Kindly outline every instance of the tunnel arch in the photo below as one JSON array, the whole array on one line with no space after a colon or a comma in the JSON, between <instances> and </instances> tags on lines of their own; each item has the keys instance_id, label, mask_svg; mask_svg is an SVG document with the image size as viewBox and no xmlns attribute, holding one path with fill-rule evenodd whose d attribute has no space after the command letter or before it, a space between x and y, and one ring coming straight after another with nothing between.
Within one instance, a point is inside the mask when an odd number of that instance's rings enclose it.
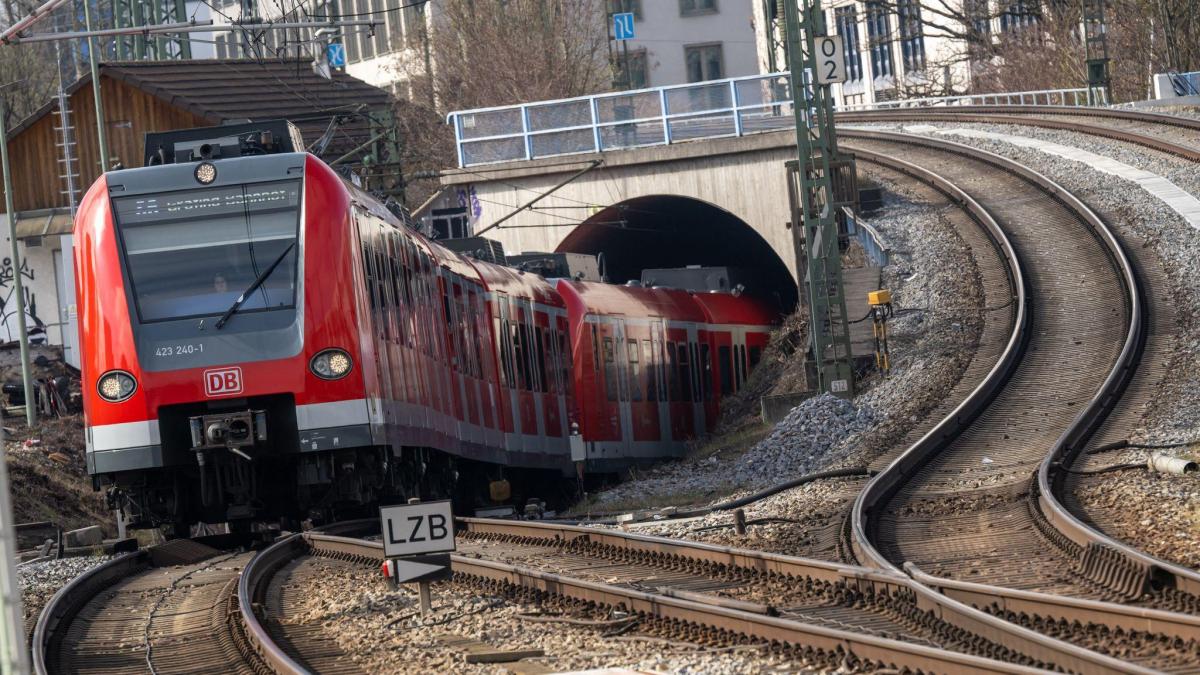
<instances>
[{"instance_id":1,"label":"tunnel arch","mask_svg":"<svg viewBox=\"0 0 1200 675\"><path fill-rule=\"evenodd\" d=\"M683 267L687 265L726 266L741 269L749 275L746 292L765 298L776 298L784 311L790 312L798 301L798 291L789 268L766 240L746 222L734 214L716 205L692 197L664 194L631 198L604 208L573 229L558 246L556 251L595 255L603 253L609 280L618 283L640 278L642 269Z\"/></svg>"}]
</instances>

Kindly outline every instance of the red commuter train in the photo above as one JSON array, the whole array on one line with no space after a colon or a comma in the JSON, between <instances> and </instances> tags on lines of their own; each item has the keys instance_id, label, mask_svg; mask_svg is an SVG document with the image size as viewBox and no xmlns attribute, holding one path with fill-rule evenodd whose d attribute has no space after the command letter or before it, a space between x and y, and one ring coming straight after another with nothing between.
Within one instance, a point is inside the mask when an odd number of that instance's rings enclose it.
<instances>
[{"instance_id":1,"label":"red commuter train","mask_svg":"<svg viewBox=\"0 0 1200 675\"><path fill-rule=\"evenodd\" d=\"M180 535L193 523L331 517L343 509L406 496L455 496L461 509L508 496L546 495L577 471L604 472L682 452L685 441L713 428L720 397L739 388L760 357L779 312L751 297L547 279L457 255L404 225L402 219L299 147L292 127L279 122L221 129L220 138L200 144L196 131L162 137L149 167L107 172L89 189L75 219L75 253L88 464L94 483L133 526L173 526Z\"/></svg>"}]
</instances>

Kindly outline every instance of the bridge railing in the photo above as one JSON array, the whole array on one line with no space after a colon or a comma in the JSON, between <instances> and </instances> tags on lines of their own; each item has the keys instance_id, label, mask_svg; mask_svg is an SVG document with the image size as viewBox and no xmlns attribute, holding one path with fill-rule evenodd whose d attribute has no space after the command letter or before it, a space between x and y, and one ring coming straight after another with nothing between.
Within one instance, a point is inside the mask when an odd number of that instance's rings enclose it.
<instances>
[{"instance_id":1,"label":"bridge railing","mask_svg":"<svg viewBox=\"0 0 1200 675\"><path fill-rule=\"evenodd\" d=\"M446 120L454 129L459 167L556 156L663 145L689 140L739 136L788 128L794 124L790 78L788 73L773 73L516 105L451 112ZM840 108L850 110L892 107L983 104L1012 105L1087 105L1086 89L1045 91L916 99Z\"/></svg>"}]
</instances>

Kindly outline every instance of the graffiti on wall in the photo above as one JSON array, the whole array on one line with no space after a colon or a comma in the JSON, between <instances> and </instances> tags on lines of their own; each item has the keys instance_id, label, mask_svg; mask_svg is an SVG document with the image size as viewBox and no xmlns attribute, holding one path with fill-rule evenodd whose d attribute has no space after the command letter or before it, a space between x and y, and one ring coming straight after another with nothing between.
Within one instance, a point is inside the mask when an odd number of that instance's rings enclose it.
<instances>
[{"instance_id":1,"label":"graffiti on wall","mask_svg":"<svg viewBox=\"0 0 1200 675\"><path fill-rule=\"evenodd\" d=\"M17 306L15 292L14 268L11 257L5 257L0 265L0 340L7 342L16 340L19 334L18 323L16 315ZM37 316L36 305L36 294L32 293L28 284L23 284L23 293L25 301L26 321L31 343L44 343L46 339L46 324ZM23 258L20 271L23 278L31 282L35 280L35 274L28 266L28 260Z\"/></svg>"}]
</instances>

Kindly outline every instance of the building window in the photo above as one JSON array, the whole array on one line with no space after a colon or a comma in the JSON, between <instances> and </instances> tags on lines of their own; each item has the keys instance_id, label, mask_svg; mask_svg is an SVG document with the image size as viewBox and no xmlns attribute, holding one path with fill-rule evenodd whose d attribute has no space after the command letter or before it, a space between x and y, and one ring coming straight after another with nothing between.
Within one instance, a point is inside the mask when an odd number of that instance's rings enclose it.
<instances>
[{"instance_id":1,"label":"building window","mask_svg":"<svg viewBox=\"0 0 1200 675\"><path fill-rule=\"evenodd\" d=\"M1000 26L1002 31L1007 32L1037 23L1040 19L1038 7L1032 0L1016 0L1009 3L1006 9L1000 16Z\"/></svg>"},{"instance_id":2,"label":"building window","mask_svg":"<svg viewBox=\"0 0 1200 675\"><path fill-rule=\"evenodd\" d=\"M684 46L688 82L698 82L724 78L722 44L710 44L708 45Z\"/></svg>"},{"instance_id":3,"label":"building window","mask_svg":"<svg viewBox=\"0 0 1200 675\"><path fill-rule=\"evenodd\" d=\"M893 68L888 21L888 12L886 4L880 1L872 1L866 3L868 43L870 47L873 77L887 77L893 75Z\"/></svg>"},{"instance_id":4,"label":"building window","mask_svg":"<svg viewBox=\"0 0 1200 675\"><path fill-rule=\"evenodd\" d=\"M925 70L926 60L921 12L918 0L899 0L897 7L900 41L905 73Z\"/></svg>"},{"instance_id":5,"label":"building window","mask_svg":"<svg viewBox=\"0 0 1200 675\"><path fill-rule=\"evenodd\" d=\"M629 13L633 13L635 20L639 21L643 19L641 0L609 0L609 8L610 14Z\"/></svg>"},{"instance_id":6,"label":"building window","mask_svg":"<svg viewBox=\"0 0 1200 675\"><path fill-rule=\"evenodd\" d=\"M853 5L836 8L835 15L838 35L843 37L843 53L847 74L847 80L852 81L862 80L862 66L859 41L857 29L857 8Z\"/></svg>"},{"instance_id":7,"label":"building window","mask_svg":"<svg viewBox=\"0 0 1200 675\"><path fill-rule=\"evenodd\" d=\"M412 48L417 48L421 47L420 37L423 33L425 17L424 12L425 3L406 2L402 7L405 47Z\"/></svg>"},{"instance_id":8,"label":"building window","mask_svg":"<svg viewBox=\"0 0 1200 675\"><path fill-rule=\"evenodd\" d=\"M717 0L679 0L681 16L689 16L713 13L718 12Z\"/></svg>"},{"instance_id":9,"label":"building window","mask_svg":"<svg viewBox=\"0 0 1200 675\"><path fill-rule=\"evenodd\" d=\"M991 33L991 25L988 4L988 0L967 0L965 8L968 20L969 20L974 31L980 36L985 36Z\"/></svg>"},{"instance_id":10,"label":"building window","mask_svg":"<svg viewBox=\"0 0 1200 675\"><path fill-rule=\"evenodd\" d=\"M648 87L647 56L645 48L618 52L614 56L618 73L618 82L624 85L626 89L640 89Z\"/></svg>"}]
</instances>

